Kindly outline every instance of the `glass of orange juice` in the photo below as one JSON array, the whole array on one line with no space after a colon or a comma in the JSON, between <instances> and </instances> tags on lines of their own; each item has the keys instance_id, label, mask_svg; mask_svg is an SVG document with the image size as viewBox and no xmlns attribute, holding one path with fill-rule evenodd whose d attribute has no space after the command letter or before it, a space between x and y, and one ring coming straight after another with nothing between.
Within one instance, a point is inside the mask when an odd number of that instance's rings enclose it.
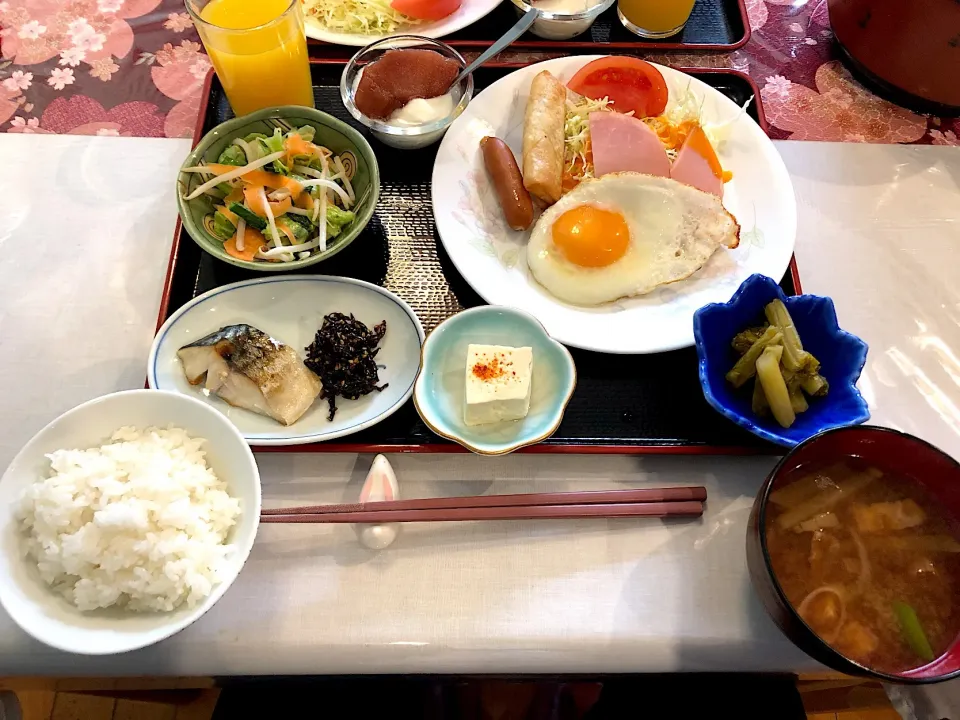
<instances>
[{"instance_id":1,"label":"glass of orange juice","mask_svg":"<svg viewBox=\"0 0 960 720\"><path fill-rule=\"evenodd\" d=\"M314 107L314 101L302 11L299 0L186 0L186 6L194 22L234 111L239 116L263 108L281 105L300 105Z\"/></svg>"},{"instance_id":2,"label":"glass of orange juice","mask_svg":"<svg viewBox=\"0 0 960 720\"><path fill-rule=\"evenodd\" d=\"M695 0L618 0L618 15L623 25L634 34L648 38L665 38L679 33L684 27L691 14Z\"/></svg>"}]
</instances>

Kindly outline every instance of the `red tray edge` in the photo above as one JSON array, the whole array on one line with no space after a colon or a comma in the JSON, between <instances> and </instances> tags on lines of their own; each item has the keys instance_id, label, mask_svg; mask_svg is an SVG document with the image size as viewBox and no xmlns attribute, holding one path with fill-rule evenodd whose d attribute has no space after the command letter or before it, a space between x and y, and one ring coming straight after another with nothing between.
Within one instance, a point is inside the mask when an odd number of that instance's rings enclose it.
<instances>
[{"instance_id":1,"label":"red tray edge","mask_svg":"<svg viewBox=\"0 0 960 720\"><path fill-rule=\"evenodd\" d=\"M632 455L767 455L780 453L779 448L762 446L656 445L581 445L541 443L521 449L517 452L535 454L609 454ZM332 453L428 453L437 454L464 453L468 450L455 443L431 443L415 445L364 444L343 442L277 446L253 446L254 452L307 453L319 452ZM181 221L178 215L155 330L155 335L166 320L174 268L179 253ZM678 68L680 71L702 73L731 74L742 77L752 87L760 126L766 133L768 128L756 83L744 72L723 68ZM196 147L203 135L203 125L215 70L211 69L207 74L202 91L202 100L199 110L191 147ZM788 268L798 295L802 292L796 259L792 256ZM491 62L484 65L492 67L525 67L528 63L504 62ZM310 58L311 64L343 64L343 60L331 58Z\"/></svg>"},{"instance_id":2,"label":"red tray edge","mask_svg":"<svg viewBox=\"0 0 960 720\"><path fill-rule=\"evenodd\" d=\"M741 48L750 40L752 33L746 6L745 0L737 0L738 10L744 29L743 37L732 43L657 43L640 40L627 42L600 43L583 41L564 41L536 40L516 41L510 45L509 50L522 50L548 52L552 50L563 50L596 51L601 55L605 49L634 50L646 52L679 52L688 51L707 52L730 52ZM481 50L490 47L494 41L472 40L440 39L452 47ZM315 48L336 49L346 47L309 38L307 43Z\"/></svg>"}]
</instances>

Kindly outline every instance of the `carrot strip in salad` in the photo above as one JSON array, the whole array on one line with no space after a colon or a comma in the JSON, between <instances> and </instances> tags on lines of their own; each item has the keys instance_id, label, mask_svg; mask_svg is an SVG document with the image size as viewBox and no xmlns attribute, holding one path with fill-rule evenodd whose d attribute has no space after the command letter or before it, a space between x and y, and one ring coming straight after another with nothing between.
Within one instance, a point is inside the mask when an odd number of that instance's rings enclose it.
<instances>
[{"instance_id":1,"label":"carrot strip in salad","mask_svg":"<svg viewBox=\"0 0 960 720\"><path fill-rule=\"evenodd\" d=\"M267 217L267 213L264 207L263 202L266 197L262 186L246 185L243 189L243 194L247 207L253 212L262 217ZM274 202L268 202L271 211L274 217L281 215L287 211L292 205L290 197L286 197L281 200Z\"/></svg>"},{"instance_id":2,"label":"carrot strip in salad","mask_svg":"<svg viewBox=\"0 0 960 720\"><path fill-rule=\"evenodd\" d=\"M255 170L246 174L241 178L243 182L252 184L263 185L274 190L279 189L287 189L294 197L302 192L304 188L298 181L293 178L275 173L272 173L260 170Z\"/></svg>"},{"instance_id":3,"label":"carrot strip in salad","mask_svg":"<svg viewBox=\"0 0 960 720\"><path fill-rule=\"evenodd\" d=\"M241 182L257 185L262 185L273 190L286 189L294 196L303 191L303 186L296 180L287 176L256 169L243 174L240 178ZM215 174L219 176L235 170L236 166L216 164L209 164L203 167L210 169Z\"/></svg>"},{"instance_id":4,"label":"carrot strip in salad","mask_svg":"<svg viewBox=\"0 0 960 720\"><path fill-rule=\"evenodd\" d=\"M202 194L207 190L217 186L220 183L239 178L253 170L260 168L279 159L284 155L284 151L279 151L268 155L244 166L236 167L231 171L216 176L200 185L183 199L190 200L194 199ZM195 168L189 168L185 171L203 171L206 166Z\"/></svg>"},{"instance_id":5,"label":"carrot strip in salad","mask_svg":"<svg viewBox=\"0 0 960 720\"><path fill-rule=\"evenodd\" d=\"M291 246L297 245L297 241L295 236L291 229L287 225L285 221L281 220L276 223L277 225L277 229L281 232L287 237L290 242Z\"/></svg>"},{"instance_id":6,"label":"carrot strip in salad","mask_svg":"<svg viewBox=\"0 0 960 720\"><path fill-rule=\"evenodd\" d=\"M237 226L239 219L237 215L231 211L224 206L218 205L215 207L215 211L218 212L231 222L235 226Z\"/></svg>"},{"instance_id":7,"label":"carrot strip in salad","mask_svg":"<svg viewBox=\"0 0 960 720\"><path fill-rule=\"evenodd\" d=\"M294 202L295 207L307 210L312 210L314 205L314 200L309 192L302 192L296 199Z\"/></svg>"},{"instance_id":8,"label":"carrot strip in salad","mask_svg":"<svg viewBox=\"0 0 960 720\"><path fill-rule=\"evenodd\" d=\"M224 204L227 205L234 202L242 203L244 198L243 194L242 187L234 187L231 191L224 199Z\"/></svg>"},{"instance_id":9,"label":"carrot strip in salad","mask_svg":"<svg viewBox=\"0 0 960 720\"><path fill-rule=\"evenodd\" d=\"M293 165L293 161L296 156L313 155L318 155L320 150L316 145L311 142L306 141L297 133L291 133L284 139L284 146L286 153L283 163L289 167Z\"/></svg>"},{"instance_id":10,"label":"carrot strip in salad","mask_svg":"<svg viewBox=\"0 0 960 720\"><path fill-rule=\"evenodd\" d=\"M237 249L237 236L235 235L225 242L224 247L225 251L230 255L241 260L249 261L253 261L257 252L265 243L265 239L261 232L247 226L243 240L244 248L242 251Z\"/></svg>"}]
</instances>

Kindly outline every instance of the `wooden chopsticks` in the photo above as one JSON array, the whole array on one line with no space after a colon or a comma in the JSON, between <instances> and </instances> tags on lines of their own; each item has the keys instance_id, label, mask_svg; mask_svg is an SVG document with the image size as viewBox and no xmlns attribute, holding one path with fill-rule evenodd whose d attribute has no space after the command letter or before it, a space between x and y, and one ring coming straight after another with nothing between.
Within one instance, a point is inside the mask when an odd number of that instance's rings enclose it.
<instances>
[{"instance_id":1,"label":"wooden chopsticks","mask_svg":"<svg viewBox=\"0 0 960 720\"><path fill-rule=\"evenodd\" d=\"M366 523L464 521L518 519L567 519L597 517L696 517L702 515L706 492L704 486L602 491L563 492L433 498L266 509L261 512L261 523Z\"/></svg>"}]
</instances>

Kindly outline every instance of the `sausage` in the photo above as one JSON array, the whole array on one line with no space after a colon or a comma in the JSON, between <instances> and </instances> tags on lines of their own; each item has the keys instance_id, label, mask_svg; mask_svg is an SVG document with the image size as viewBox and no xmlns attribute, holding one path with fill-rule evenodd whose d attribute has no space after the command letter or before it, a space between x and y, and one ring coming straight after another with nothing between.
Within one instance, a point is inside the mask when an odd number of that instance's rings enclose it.
<instances>
[{"instance_id":1,"label":"sausage","mask_svg":"<svg viewBox=\"0 0 960 720\"><path fill-rule=\"evenodd\" d=\"M509 226L515 230L525 230L531 226L533 219L533 208L530 194L524 186L521 173L513 153L507 144L499 138L488 136L479 141L486 169L496 191L503 214Z\"/></svg>"}]
</instances>

